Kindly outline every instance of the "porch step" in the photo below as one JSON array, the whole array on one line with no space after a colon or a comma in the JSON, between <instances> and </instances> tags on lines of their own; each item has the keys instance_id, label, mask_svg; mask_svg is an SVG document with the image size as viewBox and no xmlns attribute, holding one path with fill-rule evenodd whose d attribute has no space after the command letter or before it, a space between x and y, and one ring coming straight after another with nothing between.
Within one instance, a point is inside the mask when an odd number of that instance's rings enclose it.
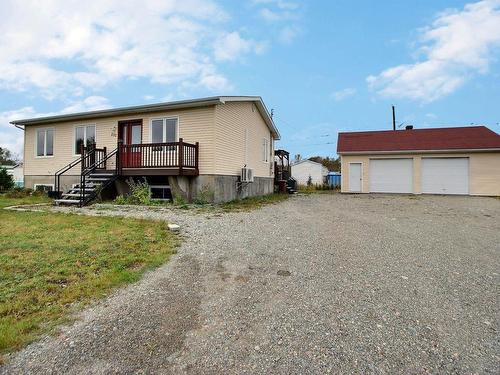
<instances>
[{"instance_id":1,"label":"porch step","mask_svg":"<svg viewBox=\"0 0 500 375\"><path fill-rule=\"evenodd\" d=\"M80 197L80 194L78 193L63 193L62 196L65 197ZM89 194L84 194L87 195Z\"/></svg>"}]
</instances>

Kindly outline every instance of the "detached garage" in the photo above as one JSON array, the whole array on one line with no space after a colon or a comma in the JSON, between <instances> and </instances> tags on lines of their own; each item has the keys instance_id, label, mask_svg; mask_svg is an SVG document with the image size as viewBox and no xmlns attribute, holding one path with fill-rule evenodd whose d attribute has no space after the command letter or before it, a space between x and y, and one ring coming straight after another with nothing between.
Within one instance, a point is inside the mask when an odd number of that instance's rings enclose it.
<instances>
[{"instance_id":1,"label":"detached garage","mask_svg":"<svg viewBox=\"0 0 500 375\"><path fill-rule=\"evenodd\" d=\"M412 129L393 131L378 131L339 133L337 153L341 156L342 172L343 176L341 191L353 193L387 193L442 194L500 196L500 135L483 126L466 127L426 129Z\"/></svg>"}]
</instances>

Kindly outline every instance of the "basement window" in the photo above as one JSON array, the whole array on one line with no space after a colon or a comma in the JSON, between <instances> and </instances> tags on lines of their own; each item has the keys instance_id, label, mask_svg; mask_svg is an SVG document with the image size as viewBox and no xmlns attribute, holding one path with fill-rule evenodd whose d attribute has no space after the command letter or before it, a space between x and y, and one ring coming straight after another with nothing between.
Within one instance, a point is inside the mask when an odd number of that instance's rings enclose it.
<instances>
[{"instance_id":1,"label":"basement window","mask_svg":"<svg viewBox=\"0 0 500 375\"><path fill-rule=\"evenodd\" d=\"M155 200L164 201L168 201L172 200L171 189L170 191L170 186L166 185L150 185L151 197L151 199Z\"/></svg>"},{"instance_id":2,"label":"basement window","mask_svg":"<svg viewBox=\"0 0 500 375\"><path fill-rule=\"evenodd\" d=\"M49 192L54 190L54 185L52 184L34 184L34 190L40 192Z\"/></svg>"}]
</instances>

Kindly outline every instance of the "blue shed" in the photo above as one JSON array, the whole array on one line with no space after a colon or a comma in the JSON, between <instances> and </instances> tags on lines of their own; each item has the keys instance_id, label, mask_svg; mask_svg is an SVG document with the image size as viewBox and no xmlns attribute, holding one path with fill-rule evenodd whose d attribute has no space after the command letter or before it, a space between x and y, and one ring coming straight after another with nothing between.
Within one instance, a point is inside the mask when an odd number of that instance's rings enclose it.
<instances>
[{"instance_id":1,"label":"blue shed","mask_svg":"<svg viewBox=\"0 0 500 375\"><path fill-rule=\"evenodd\" d=\"M331 187L340 188L341 184L341 173L337 172L329 172L327 176L327 179L328 183Z\"/></svg>"}]
</instances>

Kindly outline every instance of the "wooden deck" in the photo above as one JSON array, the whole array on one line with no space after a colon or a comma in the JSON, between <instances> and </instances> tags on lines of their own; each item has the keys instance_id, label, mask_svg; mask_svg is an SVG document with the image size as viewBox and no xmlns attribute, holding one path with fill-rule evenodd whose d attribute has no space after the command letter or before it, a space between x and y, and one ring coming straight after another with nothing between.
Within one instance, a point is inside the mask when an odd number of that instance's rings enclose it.
<instances>
[{"instance_id":1,"label":"wooden deck","mask_svg":"<svg viewBox=\"0 0 500 375\"><path fill-rule=\"evenodd\" d=\"M197 176L199 173L198 162L199 164L199 146L198 142L194 144L186 143L182 138L177 142L164 143L136 144L127 145L120 143L118 144L117 165L117 174L125 176L158 175L177 176Z\"/></svg>"}]
</instances>

